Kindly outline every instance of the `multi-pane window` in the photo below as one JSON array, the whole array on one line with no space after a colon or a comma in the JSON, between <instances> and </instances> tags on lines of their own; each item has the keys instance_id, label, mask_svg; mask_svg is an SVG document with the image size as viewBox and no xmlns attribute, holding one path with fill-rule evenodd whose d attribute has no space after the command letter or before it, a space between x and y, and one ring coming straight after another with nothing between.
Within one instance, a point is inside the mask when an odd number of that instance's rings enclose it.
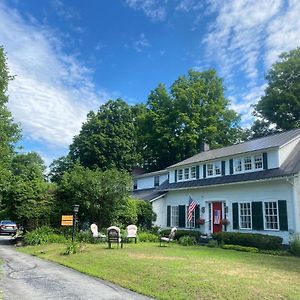
<instances>
[{"instance_id":1,"label":"multi-pane window","mask_svg":"<svg viewBox=\"0 0 300 300\"><path fill-rule=\"evenodd\" d=\"M136 190L137 188L137 180L134 180L133 189Z\"/></svg>"},{"instance_id":2,"label":"multi-pane window","mask_svg":"<svg viewBox=\"0 0 300 300\"><path fill-rule=\"evenodd\" d=\"M242 160L239 158L235 160L235 171L238 172L242 171Z\"/></svg>"},{"instance_id":3,"label":"multi-pane window","mask_svg":"<svg viewBox=\"0 0 300 300\"><path fill-rule=\"evenodd\" d=\"M219 161L216 162L207 164L207 177L218 175L222 174L221 173L221 162Z\"/></svg>"},{"instance_id":4,"label":"multi-pane window","mask_svg":"<svg viewBox=\"0 0 300 300\"><path fill-rule=\"evenodd\" d=\"M277 202L264 202L265 221L265 229L277 230L279 228L278 223L278 215Z\"/></svg>"},{"instance_id":5,"label":"multi-pane window","mask_svg":"<svg viewBox=\"0 0 300 300\"><path fill-rule=\"evenodd\" d=\"M184 169L184 178L185 180L189 179L189 168L185 168L187 169Z\"/></svg>"},{"instance_id":6,"label":"multi-pane window","mask_svg":"<svg viewBox=\"0 0 300 300\"><path fill-rule=\"evenodd\" d=\"M179 182L181 180L183 180L183 171L184 170L180 169L178 171L178 178Z\"/></svg>"},{"instance_id":7,"label":"multi-pane window","mask_svg":"<svg viewBox=\"0 0 300 300\"><path fill-rule=\"evenodd\" d=\"M196 167L194 166L195 167L191 167L191 178L194 178L192 179L196 178Z\"/></svg>"},{"instance_id":8,"label":"multi-pane window","mask_svg":"<svg viewBox=\"0 0 300 300\"><path fill-rule=\"evenodd\" d=\"M189 228L195 228L195 209L192 213L192 218L190 222L188 219L188 206L186 206L186 227Z\"/></svg>"},{"instance_id":9,"label":"multi-pane window","mask_svg":"<svg viewBox=\"0 0 300 300\"><path fill-rule=\"evenodd\" d=\"M263 161L262 156L260 153L259 155L255 155L254 158L254 163L255 169L261 169L263 166Z\"/></svg>"},{"instance_id":10,"label":"multi-pane window","mask_svg":"<svg viewBox=\"0 0 300 300\"><path fill-rule=\"evenodd\" d=\"M245 157L244 160L244 169L245 171L253 169L252 168L252 163L251 156L249 157Z\"/></svg>"},{"instance_id":11,"label":"multi-pane window","mask_svg":"<svg viewBox=\"0 0 300 300\"><path fill-rule=\"evenodd\" d=\"M179 206L171 206L171 227L178 227L179 225Z\"/></svg>"},{"instance_id":12,"label":"multi-pane window","mask_svg":"<svg viewBox=\"0 0 300 300\"><path fill-rule=\"evenodd\" d=\"M213 176L213 164L207 164L207 176Z\"/></svg>"},{"instance_id":13,"label":"multi-pane window","mask_svg":"<svg viewBox=\"0 0 300 300\"><path fill-rule=\"evenodd\" d=\"M240 228L243 229L251 229L252 227L251 207L251 204L249 203L240 203Z\"/></svg>"},{"instance_id":14,"label":"multi-pane window","mask_svg":"<svg viewBox=\"0 0 300 300\"><path fill-rule=\"evenodd\" d=\"M215 165L215 175L220 175L221 173L221 162L215 162L214 167Z\"/></svg>"}]
</instances>

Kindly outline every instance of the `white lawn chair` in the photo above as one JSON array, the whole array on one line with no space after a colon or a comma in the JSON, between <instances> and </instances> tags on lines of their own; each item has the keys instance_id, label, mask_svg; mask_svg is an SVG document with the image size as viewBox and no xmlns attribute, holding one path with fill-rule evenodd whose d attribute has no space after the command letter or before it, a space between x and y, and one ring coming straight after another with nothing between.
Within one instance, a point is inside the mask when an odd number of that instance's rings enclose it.
<instances>
[{"instance_id":1,"label":"white lawn chair","mask_svg":"<svg viewBox=\"0 0 300 300\"><path fill-rule=\"evenodd\" d=\"M178 228L174 227L171 230L171 231L168 237L160 237L160 246L162 246L162 243L168 243L173 241L176 234L177 229Z\"/></svg>"},{"instance_id":2,"label":"white lawn chair","mask_svg":"<svg viewBox=\"0 0 300 300\"><path fill-rule=\"evenodd\" d=\"M126 241L127 243L128 239L134 239L136 244L137 242L137 226L135 225L128 225L126 229L127 231Z\"/></svg>"}]
</instances>

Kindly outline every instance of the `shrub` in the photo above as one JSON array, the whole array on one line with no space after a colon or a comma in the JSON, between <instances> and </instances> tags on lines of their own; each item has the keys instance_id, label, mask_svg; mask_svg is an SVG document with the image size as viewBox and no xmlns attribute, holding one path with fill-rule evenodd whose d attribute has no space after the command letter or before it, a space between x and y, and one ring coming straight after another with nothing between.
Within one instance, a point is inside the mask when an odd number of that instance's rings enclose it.
<instances>
[{"instance_id":1,"label":"shrub","mask_svg":"<svg viewBox=\"0 0 300 300\"><path fill-rule=\"evenodd\" d=\"M197 242L199 238L201 234L201 232L200 231L192 230L177 230L174 240L178 240L177 241L183 236L189 236L194 237ZM161 236L169 236L171 229L163 229L165 230L161 230L160 233Z\"/></svg>"},{"instance_id":2,"label":"shrub","mask_svg":"<svg viewBox=\"0 0 300 300\"><path fill-rule=\"evenodd\" d=\"M293 255L298 256L300 257L300 236L295 236L290 243L290 251Z\"/></svg>"},{"instance_id":3,"label":"shrub","mask_svg":"<svg viewBox=\"0 0 300 300\"><path fill-rule=\"evenodd\" d=\"M41 227L36 229L32 231L28 232L24 235L24 240L27 245L36 245L48 243L58 243L65 242L66 240L64 236L56 234L53 229L47 226L43 226Z\"/></svg>"},{"instance_id":4,"label":"shrub","mask_svg":"<svg viewBox=\"0 0 300 300\"><path fill-rule=\"evenodd\" d=\"M189 236L183 236L179 238L179 244L185 246L189 246L194 245L196 244L196 240L195 237Z\"/></svg>"},{"instance_id":5,"label":"shrub","mask_svg":"<svg viewBox=\"0 0 300 300\"><path fill-rule=\"evenodd\" d=\"M138 240L141 242L157 242L158 240L158 236L154 234L145 232L142 232L138 234Z\"/></svg>"},{"instance_id":6,"label":"shrub","mask_svg":"<svg viewBox=\"0 0 300 300\"><path fill-rule=\"evenodd\" d=\"M77 242L92 243L94 242L94 239L90 231L81 231L77 233L76 234L76 240Z\"/></svg>"},{"instance_id":7,"label":"shrub","mask_svg":"<svg viewBox=\"0 0 300 300\"><path fill-rule=\"evenodd\" d=\"M211 236L220 243L228 244L245 246L250 247L255 247L259 249L275 250L280 249L280 248L282 244L282 238L280 237L268 235L233 232L217 232L219 233L215 233Z\"/></svg>"},{"instance_id":8,"label":"shrub","mask_svg":"<svg viewBox=\"0 0 300 300\"><path fill-rule=\"evenodd\" d=\"M260 253L272 255L281 256L289 256L292 254L289 251L285 250L259 250Z\"/></svg>"},{"instance_id":9,"label":"shrub","mask_svg":"<svg viewBox=\"0 0 300 300\"><path fill-rule=\"evenodd\" d=\"M207 246L211 248L215 248L218 247L218 242L215 240L210 240L207 244Z\"/></svg>"},{"instance_id":10,"label":"shrub","mask_svg":"<svg viewBox=\"0 0 300 300\"><path fill-rule=\"evenodd\" d=\"M254 247L249 247L237 245L223 245L222 248L224 249L240 251L255 253L258 253L259 252L258 248Z\"/></svg>"}]
</instances>

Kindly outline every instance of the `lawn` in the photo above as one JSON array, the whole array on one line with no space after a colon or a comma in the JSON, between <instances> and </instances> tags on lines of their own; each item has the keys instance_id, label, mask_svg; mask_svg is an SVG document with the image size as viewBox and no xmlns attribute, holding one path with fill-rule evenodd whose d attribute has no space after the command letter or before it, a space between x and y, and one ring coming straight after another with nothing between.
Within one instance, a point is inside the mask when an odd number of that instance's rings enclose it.
<instances>
[{"instance_id":1,"label":"lawn","mask_svg":"<svg viewBox=\"0 0 300 300\"><path fill-rule=\"evenodd\" d=\"M147 243L125 244L123 249L108 249L106 244L87 245L86 249L80 253L67 256L62 254L67 246L60 244L54 244L23 247L20 251L53 261L75 269L87 274L101 278L137 292L159 299L300 299L300 259L295 257L274 256L265 254L250 253L199 246L184 247L176 244L168 245L168 247L160 247L156 244Z\"/></svg>"}]
</instances>

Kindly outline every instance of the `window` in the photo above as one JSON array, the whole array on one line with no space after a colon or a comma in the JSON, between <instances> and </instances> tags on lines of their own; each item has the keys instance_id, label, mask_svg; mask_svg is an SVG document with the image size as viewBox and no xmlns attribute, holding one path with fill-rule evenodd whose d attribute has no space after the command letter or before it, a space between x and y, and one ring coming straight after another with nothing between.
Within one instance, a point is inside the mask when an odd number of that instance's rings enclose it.
<instances>
[{"instance_id":1,"label":"window","mask_svg":"<svg viewBox=\"0 0 300 300\"><path fill-rule=\"evenodd\" d=\"M263 167L262 155L261 154L259 155L255 155L254 158L254 163L255 169L262 169Z\"/></svg>"},{"instance_id":2,"label":"window","mask_svg":"<svg viewBox=\"0 0 300 300\"><path fill-rule=\"evenodd\" d=\"M154 179L154 187L160 186L159 185L159 176L155 176Z\"/></svg>"},{"instance_id":3,"label":"window","mask_svg":"<svg viewBox=\"0 0 300 300\"><path fill-rule=\"evenodd\" d=\"M213 164L207 164L207 176L213 176Z\"/></svg>"},{"instance_id":4,"label":"window","mask_svg":"<svg viewBox=\"0 0 300 300\"><path fill-rule=\"evenodd\" d=\"M192 214L192 219L190 222L188 219L188 206L186 206L186 227L189 228L195 228L195 209Z\"/></svg>"},{"instance_id":5,"label":"window","mask_svg":"<svg viewBox=\"0 0 300 300\"><path fill-rule=\"evenodd\" d=\"M137 188L137 180L134 180L133 189L136 190Z\"/></svg>"},{"instance_id":6,"label":"window","mask_svg":"<svg viewBox=\"0 0 300 300\"><path fill-rule=\"evenodd\" d=\"M195 167L191 167L191 177L192 179L196 178L196 167L194 166Z\"/></svg>"},{"instance_id":7,"label":"window","mask_svg":"<svg viewBox=\"0 0 300 300\"><path fill-rule=\"evenodd\" d=\"M183 170L181 169L179 170L178 171L178 181L183 180Z\"/></svg>"},{"instance_id":8,"label":"window","mask_svg":"<svg viewBox=\"0 0 300 300\"><path fill-rule=\"evenodd\" d=\"M252 224L251 207L251 203L240 203L240 228L243 229L250 229L252 228Z\"/></svg>"},{"instance_id":9,"label":"window","mask_svg":"<svg viewBox=\"0 0 300 300\"><path fill-rule=\"evenodd\" d=\"M215 162L214 166L215 168L215 175L220 175L221 173L221 162Z\"/></svg>"},{"instance_id":10,"label":"window","mask_svg":"<svg viewBox=\"0 0 300 300\"><path fill-rule=\"evenodd\" d=\"M252 161L251 156L249 157L245 157L244 160L244 169L245 171L253 169L252 168Z\"/></svg>"},{"instance_id":11,"label":"window","mask_svg":"<svg viewBox=\"0 0 300 300\"><path fill-rule=\"evenodd\" d=\"M179 206L171 206L171 227L178 227L179 225Z\"/></svg>"},{"instance_id":12,"label":"window","mask_svg":"<svg viewBox=\"0 0 300 300\"><path fill-rule=\"evenodd\" d=\"M189 179L189 168L185 168L187 169L184 169L184 178L185 180Z\"/></svg>"},{"instance_id":13,"label":"window","mask_svg":"<svg viewBox=\"0 0 300 300\"><path fill-rule=\"evenodd\" d=\"M279 226L278 225L278 215L277 202L264 202L265 221L265 229L276 230L278 230Z\"/></svg>"},{"instance_id":14,"label":"window","mask_svg":"<svg viewBox=\"0 0 300 300\"><path fill-rule=\"evenodd\" d=\"M239 157L239 159L236 159L235 162L235 171L238 172L242 171L242 161Z\"/></svg>"}]
</instances>

